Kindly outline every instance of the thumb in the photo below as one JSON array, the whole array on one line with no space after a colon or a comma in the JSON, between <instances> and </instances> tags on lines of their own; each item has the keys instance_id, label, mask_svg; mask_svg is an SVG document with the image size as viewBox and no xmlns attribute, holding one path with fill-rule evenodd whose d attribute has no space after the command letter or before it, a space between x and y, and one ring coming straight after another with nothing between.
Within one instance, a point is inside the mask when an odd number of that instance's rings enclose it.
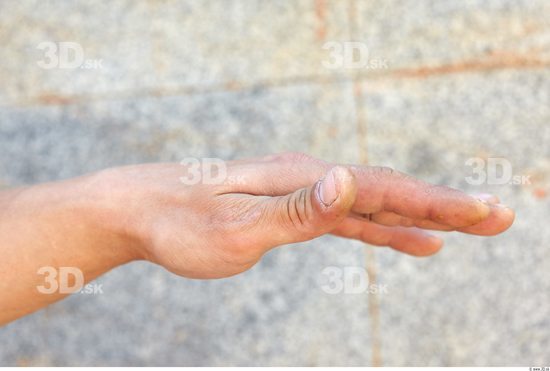
<instances>
[{"instance_id":1,"label":"thumb","mask_svg":"<svg viewBox=\"0 0 550 371\"><path fill-rule=\"evenodd\" d=\"M355 202L357 191L356 181L352 172L345 167L337 166L329 170L324 177L315 183L312 187L300 189L290 194L282 196L262 198L262 222L256 225L255 235L258 245L267 250L279 245L309 240L318 237L331 231L339 225L347 216Z\"/></svg>"}]
</instances>

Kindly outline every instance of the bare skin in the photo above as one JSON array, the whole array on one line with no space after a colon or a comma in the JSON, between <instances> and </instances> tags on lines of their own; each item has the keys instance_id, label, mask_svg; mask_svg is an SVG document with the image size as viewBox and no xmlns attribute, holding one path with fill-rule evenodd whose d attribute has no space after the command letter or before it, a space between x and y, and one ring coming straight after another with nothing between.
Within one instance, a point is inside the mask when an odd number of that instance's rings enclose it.
<instances>
[{"instance_id":1,"label":"bare skin","mask_svg":"<svg viewBox=\"0 0 550 371\"><path fill-rule=\"evenodd\" d=\"M37 272L42 267L78 267L87 282L116 267L137 260L148 260L184 277L203 279L230 277L251 268L266 252L280 245L310 240L328 233L394 249L414 256L428 256L440 250L444 242L424 230L456 231L484 236L497 235L511 226L515 212L500 204L495 196L471 196L451 188L431 185L387 168L331 164L302 154L292 153L227 163L227 178L240 181L217 184L184 185L180 180L186 169L178 163L138 165L111 169L65 181L9 190L0 193L0 324L6 323L62 299L66 294L43 294L36 289L44 280Z\"/></svg>"}]
</instances>

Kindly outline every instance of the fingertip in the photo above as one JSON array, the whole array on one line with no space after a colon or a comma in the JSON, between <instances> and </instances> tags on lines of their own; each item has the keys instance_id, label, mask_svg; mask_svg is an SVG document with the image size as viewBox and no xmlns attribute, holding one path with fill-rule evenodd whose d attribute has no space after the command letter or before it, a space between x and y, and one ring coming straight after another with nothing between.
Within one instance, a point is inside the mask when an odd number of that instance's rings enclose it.
<instances>
[{"instance_id":1,"label":"fingertip","mask_svg":"<svg viewBox=\"0 0 550 371\"><path fill-rule=\"evenodd\" d=\"M516 215L514 210L507 206L499 203L497 204L491 205L492 213L494 218L498 221L497 228L495 228L494 234L498 234L502 233L507 230L511 227L515 220Z\"/></svg>"},{"instance_id":2,"label":"fingertip","mask_svg":"<svg viewBox=\"0 0 550 371\"><path fill-rule=\"evenodd\" d=\"M434 255L440 251L444 245L444 241L438 237L433 235L427 234L423 243L419 245L414 248L411 248L407 251L403 251L411 255L417 257L428 257Z\"/></svg>"},{"instance_id":3,"label":"fingertip","mask_svg":"<svg viewBox=\"0 0 550 371\"><path fill-rule=\"evenodd\" d=\"M466 233L484 236L493 236L502 233L511 227L515 219L515 212L510 208L501 204L492 204L490 206L491 212L488 218L477 224L470 226L458 229L458 231Z\"/></svg>"},{"instance_id":4,"label":"fingertip","mask_svg":"<svg viewBox=\"0 0 550 371\"><path fill-rule=\"evenodd\" d=\"M515 211L510 207L501 203L498 203L492 206L501 210L506 214L511 221L513 221L515 218Z\"/></svg>"},{"instance_id":5,"label":"fingertip","mask_svg":"<svg viewBox=\"0 0 550 371\"><path fill-rule=\"evenodd\" d=\"M429 248L424 250L424 254L420 255L421 256L429 256L433 255L437 253L443 248L444 244L444 240L434 235L428 235L427 239L431 242L429 244Z\"/></svg>"},{"instance_id":6,"label":"fingertip","mask_svg":"<svg viewBox=\"0 0 550 371\"><path fill-rule=\"evenodd\" d=\"M490 203L484 199L478 198L456 190L451 189L444 198L439 198L435 204L430 208L427 219L440 224L447 225L454 228L462 228L478 224L488 218L491 212Z\"/></svg>"},{"instance_id":7,"label":"fingertip","mask_svg":"<svg viewBox=\"0 0 550 371\"><path fill-rule=\"evenodd\" d=\"M490 216L491 212L490 203L485 200L473 197L467 194L467 198L462 198L454 202L448 204L450 215L443 215L436 219L432 218L435 222L448 225L457 228L464 228L478 224L486 220Z\"/></svg>"},{"instance_id":8,"label":"fingertip","mask_svg":"<svg viewBox=\"0 0 550 371\"><path fill-rule=\"evenodd\" d=\"M427 257L435 254L441 250L445 242L441 238L418 229L403 229L401 233L398 234L391 240L390 247L401 252L417 257Z\"/></svg>"}]
</instances>

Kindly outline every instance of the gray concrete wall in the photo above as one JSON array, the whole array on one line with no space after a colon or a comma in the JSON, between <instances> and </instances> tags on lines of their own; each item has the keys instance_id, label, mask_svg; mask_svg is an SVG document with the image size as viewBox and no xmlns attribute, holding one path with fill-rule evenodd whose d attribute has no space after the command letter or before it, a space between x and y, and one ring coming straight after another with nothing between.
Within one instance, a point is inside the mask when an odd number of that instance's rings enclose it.
<instances>
[{"instance_id":1,"label":"gray concrete wall","mask_svg":"<svg viewBox=\"0 0 550 371\"><path fill-rule=\"evenodd\" d=\"M220 281L195 281L176 277L156 266L140 262L122 267L100 278L104 294L75 296L0 329L0 365L455 365L550 365L550 209L550 3L545 0L346 0L69 1L1 1L0 7L0 188L64 178L111 166L149 161L178 161L188 156L230 159L286 151L303 151L327 160L388 165L433 182L455 186L470 192L493 191L518 212L515 225L503 235L489 239L452 234L440 255L427 259L413 258L385 249L329 237L272 251L252 271ZM366 294L327 294L321 289L322 271L327 266L365 266L388 291L375 296ZM464 163L472 158L504 157L510 162L516 175L531 175L531 185L471 185L465 180L472 172ZM43 42L73 41L82 46L86 60L100 60L99 68L45 69L36 65L46 57L37 47ZM323 46L327 42L359 41L368 48L373 68L325 68L331 56Z\"/></svg>"}]
</instances>

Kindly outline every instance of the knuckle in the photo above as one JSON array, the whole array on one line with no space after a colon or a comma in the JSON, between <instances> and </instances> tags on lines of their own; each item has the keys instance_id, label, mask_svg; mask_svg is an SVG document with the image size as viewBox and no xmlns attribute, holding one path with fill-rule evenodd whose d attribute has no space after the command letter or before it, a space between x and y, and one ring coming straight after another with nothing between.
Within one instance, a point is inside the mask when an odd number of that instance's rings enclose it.
<instances>
[{"instance_id":1,"label":"knuckle","mask_svg":"<svg viewBox=\"0 0 550 371\"><path fill-rule=\"evenodd\" d=\"M382 178L383 177L390 177L395 176L398 174L393 168L385 166L375 166L370 168L371 173L376 177Z\"/></svg>"},{"instance_id":2,"label":"knuckle","mask_svg":"<svg viewBox=\"0 0 550 371\"><path fill-rule=\"evenodd\" d=\"M369 173L375 181L390 181L398 184L404 182L408 180L412 180L413 178L406 174L396 170L391 167L385 166L375 166L369 168Z\"/></svg>"}]
</instances>

